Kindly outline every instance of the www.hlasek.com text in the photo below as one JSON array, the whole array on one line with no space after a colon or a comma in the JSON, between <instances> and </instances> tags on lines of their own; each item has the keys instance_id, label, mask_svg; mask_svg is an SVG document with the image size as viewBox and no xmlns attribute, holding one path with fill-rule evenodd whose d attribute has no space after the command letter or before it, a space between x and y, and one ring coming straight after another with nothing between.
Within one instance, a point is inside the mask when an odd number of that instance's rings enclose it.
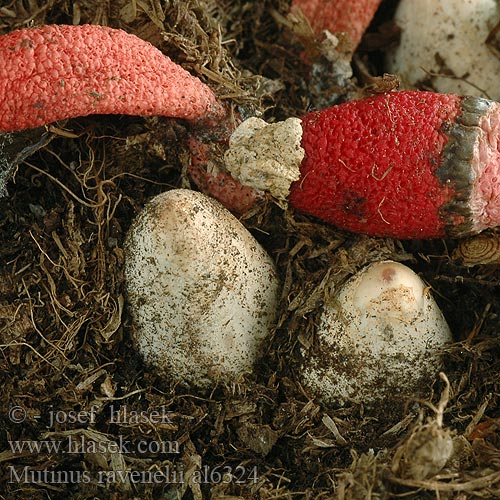
<instances>
[{"instance_id":1,"label":"www.hlasek.com text","mask_svg":"<svg viewBox=\"0 0 500 500\"><path fill-rule=\"evenodd\" d=\"M69 434L65 440L26 440L8 441L12 454L19 455L26 453L35 454L45 453L54 454L68 454L89 453L94 454L98 453L102 454L106 453L117 454L180 454L180 446L178 441L170 441L144 440L134 441L123 439L123 436L118 436L118 440L102 440L90 439L84 434L79 434L75 435Z\"/></svg>"}]
</instances>

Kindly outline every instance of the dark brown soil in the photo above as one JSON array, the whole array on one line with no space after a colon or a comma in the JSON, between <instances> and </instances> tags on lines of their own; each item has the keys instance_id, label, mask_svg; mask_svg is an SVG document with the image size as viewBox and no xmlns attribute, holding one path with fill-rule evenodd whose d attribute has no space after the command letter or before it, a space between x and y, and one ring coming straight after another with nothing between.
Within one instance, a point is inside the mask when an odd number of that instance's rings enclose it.
<instances>
[{"instance_id":1,"label":"dark brown soil","mask_svg":"<svg viewBox=\"0 0 500 500\"><path fill-rule=\"evenodd\" d=\"M117 116L91 116L57 124L52 141L20 165L0 205L0 499L237 499L500 498L500 328L499 265L464 267L452 257L457 241L394 241L349 234L270 202L242 221L276 260L284 285L279 323L253 376L203 393L176 386L145 367L134 349L123 281L124 239L131 222L146 201L159 192L188 184L183 168L188 163L187 125L179 120ZM28 25L86 23L101 24L123 29L152 43L212 87L221 98L247 115L261 113L268 122L299 115L317 106L329 90L315 88L308 78L308 67L300 56L305 46L313 54L315 43L304 26L287 18L290 1L171 0L13 0L0 2L0 35ZM371 409L360 403L340 408L323 406L297 382L302 348L314 347L314 327L323 302L327 274L338 284L366 263L386 257L407 263L428 282L454 333L456 343L447 348L443 370L446 376L425 387L426 398ZM395 2L385 1L354 58L355 77L336 91L336 102L392 86L393 80L381 80L383 51L398 33L389 23ZM436 465L444 447L452 441L455 448L447 464ZM138 443L150 443L146 451L138 451Z\"/></svg>"}]
</instances>

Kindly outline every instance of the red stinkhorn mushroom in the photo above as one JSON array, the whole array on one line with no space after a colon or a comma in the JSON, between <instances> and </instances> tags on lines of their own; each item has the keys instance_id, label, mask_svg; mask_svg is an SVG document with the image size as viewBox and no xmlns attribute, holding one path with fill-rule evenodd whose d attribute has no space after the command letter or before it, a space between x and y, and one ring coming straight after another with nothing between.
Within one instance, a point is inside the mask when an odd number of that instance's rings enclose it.
<instances>
[{"instance_id":1,"label":"red stinkhorn mushroom","mask_svg":"<svg viewBox=\"0 0 500 500\"><path fill-rule=\"evenodd\" d=\"M292 6L300 8L309 21L314 32L319 33L324 30L328 30L332 33L343 32L347 33L351 40L354 48L358 45L367 27L371 21L382 0L293 0Z\"/></svg>"},{"instance_id":2,"label":"red stinkhorn mushroom","mask_svg":"<svg viewBox=\"0 0 500 500\"><path fill-rule=\"evenodd\" d=\"M300 179L291 185L289 200L292 206L341 228L372 235L407 238L459 237L500 225L500 104L481 98L422 92L404 92L388 93L335 106L325 110L311 113L302 118L302 145L306 154L300 165Z\"/></svg>"},{"instance_id":3,"label":"red stinkhorn mushroom","mask_svg":"<svg viewBox=\"0 0 500 500\"><path fill-rule=\"evenodd\" d=\"M500 132L500 105L486 99L422 92L392 92L330 108L303 116L301 144L306 153L303 162L292 153L297 169L283 176L292 184L289 199L293 206L342 228L368 234L401 238L426 238L468 235L500 224L500 150L498 139ZM0 37L0 111L0 132L35 127L58 119L95 113L157 114L210 123L223 141L230 128L224 109L209 88L175 64L151 45L119 30L94 26L48 26L40 28L23 30ZM273 155L283 147L259 148L254 146L244 160L248 163L266 149ZM259 189L269 185L283 185L260 178L255 186ZM206 156L203 145L192 140L192 150ZM246 191L245 204L253 203L253 193ZM293 150L297 141L297 132L292 133ZM219 188L219 183L209 183L210 189ZM280 134L274 134L270 143L275 142Z\"/></svg>"},{"instance_id":4,"label":"red stinkhorn mushroom","mask_svg":"<svg viewBox=\"0 0 500 500\"><path fill-rule=\"evenodd\" d=\"M80 26L51 25L19 30L0 37L0 131L12 131L35 127L61 119L92 114L106 114L161 115L192 120L220 117L224 115L224 109L211 90L198 79L173 62L151 44L121 30L100 26L84 25Z\"/></svg>"}]
</instances>

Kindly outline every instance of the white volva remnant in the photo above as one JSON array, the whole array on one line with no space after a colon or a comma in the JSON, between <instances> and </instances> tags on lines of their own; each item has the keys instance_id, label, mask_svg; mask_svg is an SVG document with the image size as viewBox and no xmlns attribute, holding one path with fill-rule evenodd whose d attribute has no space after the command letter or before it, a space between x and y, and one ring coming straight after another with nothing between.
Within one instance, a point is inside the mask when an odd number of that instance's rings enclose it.
<instances>
[{"instance_id":1,"label":"white volva remnant","mask_svg":"<svg viewBox=\"0 0 500 500\"><path fill-rule=\"evenodd\" d=\"M500 59L485 42L489 34L500 19L500 8L497 0L401 0L395 15L395 21L402 30L400 44L388 54L387 62L389 71L400 76L404 88L412 87L424 80L431 82L433 87L439 92L488 97L494 100L500 100L500 88L498 84L498 76L500 72Z\"/></svg>"},{"instance_id":2,"label":"white volva remnant","mask_svg":"<svg viewBox=\"0 0 500 500\"><path fill-rule=\"evenodd\" d=\"M134 340L145 361L177 382L198 387L208 387L219 381L232 381L251 371L260 351L262 343L274 325L277 309L280 285L272 259L238 220L216 201L200 193L182 189L175 189L159 195L149 202L133 224L127 237L125 276L130 311L134 322Z\"/></svg>"},{"instance_id":3,"label":"white volva remnant","mask_svg":"<svg viewBox=\"0 0 500 500\"><path fill-rule=\"evenodd\" d=\"M300 168L305 152L301 145L302 131L301 120L297 118L290 118L282 122L270 124L259 118L253 117L241 123L232 134L229 145L224 157L226 169L243 184L259 190L270 192L275 198L283 201L287 199L292 182L297 181L300 177Z\"/></svg>"},{"instance_id":4,"label":"white volva remnant","mask_svg":"<svg viewBox=\"0 0 500 500\"><path fill-rule=\"evenodd\" d=\"M412 270L402 264L390 261L381 261L367 267L345 283L336 296L325 303L316 335L317 344L304 355L302 374L304 385L321 400L327 403L342 405L350 401L358 401L368 405L378 402L420 396L438 372L441 361L438 352L439 348L453 340L448 325L425 284Z\"/></svg>"}]
</instances>

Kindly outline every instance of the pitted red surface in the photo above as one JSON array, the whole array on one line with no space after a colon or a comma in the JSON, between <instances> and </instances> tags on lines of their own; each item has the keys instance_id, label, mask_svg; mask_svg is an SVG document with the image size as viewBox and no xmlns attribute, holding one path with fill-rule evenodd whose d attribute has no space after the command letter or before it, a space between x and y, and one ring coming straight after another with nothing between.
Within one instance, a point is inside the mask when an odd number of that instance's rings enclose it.
<instances>
[{"instance_id":1,"label":"pitted red surface","mask_svg":"<svg viewBox=\"0 0 500 500\"><path fill-rule=\"evenodd\" d=\"M340 32L344 32L348 33L354 45L357 46L382 0L294 0L292 5L300 8L309 21L315 33L319 33L323 30L328 30L332 33Z\"/></svg>"},{"instance_id":2,"label":"pitted red surface","mask_svg":"<svg viewBox=\"0 0 500 500\"><path fill-rule=\"evenodd\" d=\"M387 93L363 100L350 102L304 116L302 145L307 153L301 167L301 179L292 186L290 201L293 206L341 228L373 235L403 238L430 238L444 236L444 223L438 210L454 196L453 188L441 185L434 172L439 166L443 149L448 141L445 131L454 121L459 111L461 98L457 96L424 92L404 92Z\"/></svg>"},{"instance_id":3,"label":"pitted red surface","mask_svg":"<svg viewBox=\"0 0 500 500\"><path fill-rule=\"evenodd\" d=\"M180 118L193 119L220 115L224 112L209 87L180 67L149 43L123 31L99 26L84 25L80 26L51 25L37 28L19 30L0 37L0 131L9 131L30 128L65 118L95 114L161 115Z\"/></svg>"},{"instance_id":4,"label":"pitted red surface","mask_svg":"<svg viewBox=\"0 0 500 500\"><path fill-rule=\"evenodd\" d=\"M188 142L191 153L191 160L188 170L189 175L191 179L202 192L218 200L225 208L238 215L242 215L255 208L258 202L262 197L262 193L248 186L243 185L235 179L227 172L223 171L209 173L212 154L218 156L220 152L215 145L215 152L213 152L210 145L201 142L191 137Z\"/></svg>"}]
</instances>

